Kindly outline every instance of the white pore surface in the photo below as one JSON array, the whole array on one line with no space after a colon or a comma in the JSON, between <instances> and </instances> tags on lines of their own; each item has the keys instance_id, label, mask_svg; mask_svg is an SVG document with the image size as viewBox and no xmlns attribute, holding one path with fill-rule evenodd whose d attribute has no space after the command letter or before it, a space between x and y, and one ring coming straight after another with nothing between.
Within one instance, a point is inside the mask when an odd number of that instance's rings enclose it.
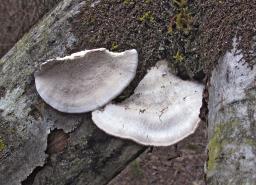
<instances>
[{"instance_id":1,"label":"white pore surface","mask_svg":"<svg viewBox=\"0 0 256 185\"><path fill-rule=\"evenodd\" d=\"M98 108L104 105L119 95L129 84L135 76L138 63L138 55L136 50L129 50L119 53L110 52L104 48L98 48L100 49L87 50L72 54L72 55L61 58L52 59L42 64L40 70L35 73L35 82L37 91L44 101L54 108L62 112L73 113L77 113L88 112Z\"/></svg>"},{"instance_id":2,"label":"white pore surface","mask_svg":"<svg viewBox=\"0 0 256 185\"><path fill-rule=\"evenodd\" d=\"M193 133L197 127L200 120L199 116L202 99L203 86L197 83L189 81L184 81L169 73L167 63L166 61L159 61L156 67L152 68L140 83L131 97L120 104L108 104L104 110L97 110L92 113L92 119L99 128L112 135L123 138L131 139L141 144L147 145L164 146L174 144Z\"/></svg>"}]
</instances>

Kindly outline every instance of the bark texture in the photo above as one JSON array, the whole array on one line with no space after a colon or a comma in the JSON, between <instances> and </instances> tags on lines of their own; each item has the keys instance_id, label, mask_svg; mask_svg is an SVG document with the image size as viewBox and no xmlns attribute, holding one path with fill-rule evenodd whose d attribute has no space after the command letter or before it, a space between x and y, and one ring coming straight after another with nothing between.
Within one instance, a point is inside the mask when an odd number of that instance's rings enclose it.
<instances>
[{"instance_id":1,"label":"bark texture","mask_svg":"<svg viewBox=\"0 0 256 185\"><path fill-rule=\"evenodd\" d=\"M210 82L209 93L209 108L208 123L209 121L208 134L209 139L208 150L207 177L207 181L209 185L244 185L242 184L251 185L256 184L256 111L256 67L252 68L248 66L248 64L244 62L242 52L236 49L236 38L234 41L234 48L226 53L223 58L220 59L217 66L213 72Z\"/></svg>"},{"instance_id":2,"label":"bark texture","mask_svg":"<svg viewBox=\"0 0 256 185\"><path fill-rule=\"evenodd\" d=\"M0 42L0 58L16 43L18 39L20 39L23 34L28 31L30 27L36 23L40 17L41 17L58 3L61 0L4 0L6 1L1 1L0 6L0 23L1 27Z\"/></svg>"},{"instance_id":3,"label":"bark texture","mask_svg":"<svg viewBox=\"0 0 256 185\"><path fill-rule=\"evenodd\" d=\"M41 100L36 92L34 82L33 74L38 66L47 59L69 54L68 51L76 49L77 38L72 34L70 21L84 7L87 2L82 0L64 0L59 3L57 7L46 16L32 29L0 60L0 168L0 182L5 185L34 184L54 185L69 184L105 184L124 167L131 160L145 149L137 144L108 136L96 128L92 123L90 114L79 114L73 115L60 113L52 109ZM48 139L49 133L57 130L63 131L63 135L59 134ZM47 143L52 147L47 150Z\"/></svg>"}]
</instances>

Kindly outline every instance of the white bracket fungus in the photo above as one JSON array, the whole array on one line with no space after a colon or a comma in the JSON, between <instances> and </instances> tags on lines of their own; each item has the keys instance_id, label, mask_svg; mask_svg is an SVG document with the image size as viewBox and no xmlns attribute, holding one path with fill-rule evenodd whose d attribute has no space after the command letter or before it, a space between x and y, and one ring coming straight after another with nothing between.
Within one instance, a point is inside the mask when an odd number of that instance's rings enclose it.
<instances>
[{"instance_id":1,"label":"white bracket fungus","mask_svg":"<svg viewBox=\"0 0 256 185\"><path fill-rule=\"evenodd\" d=\"M203 86L197 83L189 81L184 81L173 75L168 71L167 61L159 61L156 67L152 68L140 83L132 96L123 102L117 105L111 104L107 105L104 110L97 110L92 113L92 119L99 128L112 135L123 138L131 139L141 144L147 145L164 146L176 143L194 132L197 127L200 120L199 116L202 99Z\"/></svg>"},{"instance_id":2,"label":"white bracket fungus","mask_svg":"<svg viewBox=\"0 0 256 185\"><path fill-rule=\"evenodd\" d=\"M116 97L125 89L135 76L138 63L138 55L136 50L129 50L119 53L114 53L109 51L104 48L98 48L100 49L87 50L72 54L72 55L61 58L51 59L41 65L40 70L35 73L35 82L37 91L44 101L54 108L62 112L73 113L79 113L92 111L106 104Z\"/></svg>"}]
</instances>

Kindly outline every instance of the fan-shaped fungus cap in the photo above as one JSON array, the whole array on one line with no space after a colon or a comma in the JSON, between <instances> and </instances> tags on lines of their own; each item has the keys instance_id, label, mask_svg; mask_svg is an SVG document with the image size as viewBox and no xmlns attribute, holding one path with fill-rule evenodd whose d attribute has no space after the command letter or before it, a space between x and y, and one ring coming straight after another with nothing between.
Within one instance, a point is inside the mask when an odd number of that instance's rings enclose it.
<instances>
[{"instance_id":1,"label":"fan-shaped fungus cap","mask_svg":"<svg viewBox=\"0 0 256 185\"><path fill-rule=\"evenodd\" d=\"M138 62L138 55L136 50L129 50L119 53L114 53L109 51L104 48L87 50L72 54L63 58L52 59L42 64L39 71L35 73L35 80L36 88L39 94L43 99L43 100L54 108L62 112L73 113L77 113L88 112L98 108L104 105L119 95L129 84L135 76Z\"/></svg>"},{"instance_id":2,"label":"fan-shaped fungus cap","mask_svg":"<svg viewBox=\"0 0 256 185\"><path fill-rule=\"evenodd\" d=\"M99 128L112 135L123 138L131 139L141 144L147 145L164 146L176 143L194 132L197 127L200 120L199 115L202 102L202 96L203 86L197 83L189 81L184 81L169 73L168 67L166 61L159 61L156 67L152 68L140 83L132 96L123 102L117 105L109 104L102 110L97 110L92 113L92 119Z\"/></svg>"}]
</instances>

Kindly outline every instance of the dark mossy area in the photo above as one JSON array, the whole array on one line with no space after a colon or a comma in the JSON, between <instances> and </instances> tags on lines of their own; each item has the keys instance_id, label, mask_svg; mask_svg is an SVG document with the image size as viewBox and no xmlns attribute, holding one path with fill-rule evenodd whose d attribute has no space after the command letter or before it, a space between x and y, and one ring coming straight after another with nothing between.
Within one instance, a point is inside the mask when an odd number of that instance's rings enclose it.
<instances>
[{"instance_id":1,"label":"dark mossy area","mask_svg":"<svg viewBox=\"0 0 256 185\"><path fill-rule=\"evenodd\" d=\"M238 37L240 41L238 45L238 49L242 49L245 61L250 64L251 68L255 64L256 52L255 38L256 32L255 27L256 29L256 1L242 0L231 0L219 1L201 0L198 2L200 5L200 33L199 42L200 60L207 62L203 62L205 71L210 72L220 57L228 50L232 48L232 41L234 37Z\"/></svg>"},{"instance_id":2,"label":"dark mossy area","mask_svg":"<svg viewBox=\"0 0 256 185\"><path fill-rule=\"evenodd\" d=\"M137 49L139 56L139 66L136 80L133 85L135 86L145 74L148 69L161 59L167 59L175 73L184 78L192 78L199 75L202 68L200 64L194 46L197 27L196 22L193 18L196 7L194 1L188 1L185 5L176 3L180 1L164 0L160 1L150 0L103 0L91 7L92 0L87 2L87 6L73 21L73 32L79 39L78 47L76 51L93 48L104 47L114 51L122 51L133 48Z\"/></svg>"}]
</instances>

